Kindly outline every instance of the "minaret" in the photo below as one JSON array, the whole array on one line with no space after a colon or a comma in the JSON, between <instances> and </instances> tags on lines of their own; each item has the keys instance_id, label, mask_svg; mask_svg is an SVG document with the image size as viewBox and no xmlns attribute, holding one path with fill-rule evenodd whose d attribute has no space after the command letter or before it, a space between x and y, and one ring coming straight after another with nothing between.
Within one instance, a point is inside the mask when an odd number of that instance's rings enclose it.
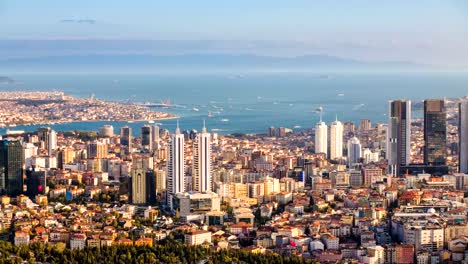
<instances>
[{"instance_id":1,"label":"minaret","mask_svg":"<svg viewBox=\"0 0 468 264\"><path fill-rule=\"evenodd\" d=\"M179 126L179 122L177 120L177 126L174 134L171 135L168 148L167 173L167 203L170 208L174 210L174 204L173 202L177 193L185 192L185 164L184 141L184 136L180 132Z\"/></svg>"},{"instance_id":2,"label":"minaret","mask_svg":"<svg viewBox=\"0 0 468 264\"><path fill-rule=\"evenodd\" d=\"M192 170L193 174L193 190L200 192L210 192L212 191L211 152L211 134L207 132L204 119L203 123L203 127L201 133L197 134L193 144L194 157Z\"/></svg>"}]
</instances>

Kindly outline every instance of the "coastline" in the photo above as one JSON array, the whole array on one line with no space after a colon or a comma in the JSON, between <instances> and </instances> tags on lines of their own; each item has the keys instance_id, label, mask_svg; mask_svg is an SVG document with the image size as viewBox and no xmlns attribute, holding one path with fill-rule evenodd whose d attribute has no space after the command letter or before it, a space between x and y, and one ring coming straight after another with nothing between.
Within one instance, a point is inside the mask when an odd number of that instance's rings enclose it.
<instances>
[{"instance_id":1,"label":"coastline","mask_svg":"<svg viewBox=\"0 0 468 264\"><path fill-rule=\"evenodd\" d=\"M142 119L128 120L122 119L124 120L111 120L107 119L97 120L77 120L73 121L45 122L35 123L21 124L17 124L2 126L0 126L0 129L9 129L17 127L30 126L38 126L45 125L43 126L52 125L63 124L84 123L88 123L109 122L131 122L129 123L136 122L146 122L153 121L170 120L182 118L178 115L174 115L170 117L164 117L156 119Z\"/></svg>"}]
</instances>

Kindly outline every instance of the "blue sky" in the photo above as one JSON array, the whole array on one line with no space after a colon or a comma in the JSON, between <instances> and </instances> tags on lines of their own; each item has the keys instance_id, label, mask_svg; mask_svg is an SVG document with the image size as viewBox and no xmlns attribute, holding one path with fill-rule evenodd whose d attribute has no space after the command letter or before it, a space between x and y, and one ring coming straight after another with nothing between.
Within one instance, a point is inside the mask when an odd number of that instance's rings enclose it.
<instances>
[{"instance_id":1,"label":"blue sky","mask_svg":"<svg viewBox=\"0 0 468 264\"><path fill-rule=\"evenodd\" d=\"M13 40L29 41L24 46L3 44L0 56L37 55L59 55L77 51L95 53L108 52L106 40L113 40L112 52L129 53L158 53L205 52L250 53L281 56L291 56L309 54L326 54L368 60L402 60L445 65L460 65L468 61L468 1L353 1L273 1L253 0L219 1L153 1L87 0L74 1L46 0L0 0L0 43ZM5 47L12 47L6 52ZM166 44L161 46L161 40Z\"/></svg>"}]
</instances>

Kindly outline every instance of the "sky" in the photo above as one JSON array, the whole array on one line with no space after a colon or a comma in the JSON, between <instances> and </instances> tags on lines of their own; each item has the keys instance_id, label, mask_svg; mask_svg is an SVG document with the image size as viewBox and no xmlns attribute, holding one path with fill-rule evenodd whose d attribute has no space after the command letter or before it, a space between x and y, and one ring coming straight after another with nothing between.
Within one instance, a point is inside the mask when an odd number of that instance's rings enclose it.
<instances>
[{"instance_id":1,"label":"sky","mask_svg":"<svg viewBox=\"0 0 468 264\"><path fill-rule=\"evenodd\" d=\"M134 1L108 0L39 0L0 0L0 58L81 54L134 54L227 53L278 56L297 56L309 54L321 54L373 61L408 61L420 63L452 66L468 64L468 2L444 0L410 1L373 1L369 0L323 1L299 0L295 1L263 0L209 1L205 0L189 1L169 1L147 0Z\"/></svg>"}]
</instances>

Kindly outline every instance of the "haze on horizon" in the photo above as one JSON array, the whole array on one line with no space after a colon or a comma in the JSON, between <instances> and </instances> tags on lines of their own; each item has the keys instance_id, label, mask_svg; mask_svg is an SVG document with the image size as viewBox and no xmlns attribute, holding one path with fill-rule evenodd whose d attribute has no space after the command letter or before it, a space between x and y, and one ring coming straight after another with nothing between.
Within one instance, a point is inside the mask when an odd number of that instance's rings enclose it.
<instances>
[{"instance_id":1,"label":"haze on horizon","mask_svg":"<svg viewBox=\"0 0 468 264\"><path fill-rule=\"evenodd\" d=\"M468 66L468 1L439 1L431 0L422 2L397 0L385 2L365 0L361 1L253 1L244 0L234 1L137 1L105 0L55 1L51 0L33 1L2 0L0 6L0 59L56 56L111 54L136 54L161 55L184 54L249 54L285 57L319 54L369 61L404 61L442 66Z\"/></svg>"}]
</instances>

